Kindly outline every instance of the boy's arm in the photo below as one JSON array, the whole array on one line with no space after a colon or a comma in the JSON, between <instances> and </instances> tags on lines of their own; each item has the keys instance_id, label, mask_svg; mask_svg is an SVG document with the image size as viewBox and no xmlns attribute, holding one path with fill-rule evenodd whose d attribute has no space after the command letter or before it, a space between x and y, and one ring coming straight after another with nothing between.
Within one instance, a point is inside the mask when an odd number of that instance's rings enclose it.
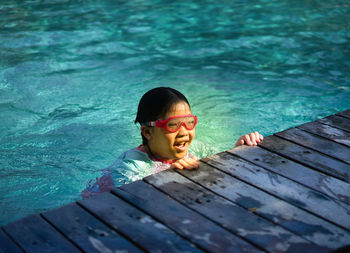
<instances>
[{"instance_id":1,"label":"boy's arm","mask_svg":"<svg viewBox=\"0 0 350 253\"><path fill-rule=\"evenodd\" d=\"M114 188L114 184L112 176L110 172L104 172L102 177L98 178L89 181L87 187L81 192L81 196L85 199L102 192L108 192Z\"/></svg>"}]
</instances>

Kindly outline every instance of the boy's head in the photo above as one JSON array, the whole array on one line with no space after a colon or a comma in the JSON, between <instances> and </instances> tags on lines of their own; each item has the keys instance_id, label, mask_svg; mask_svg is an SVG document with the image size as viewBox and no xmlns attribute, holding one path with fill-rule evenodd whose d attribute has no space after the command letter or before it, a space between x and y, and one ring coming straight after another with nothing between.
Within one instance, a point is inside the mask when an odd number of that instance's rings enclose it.
<instances>
[{"instance_id":1,"label":"boy's head","mask_svg":"<svg viewBox=\"0 0 350 253\"><path fill-rule=\"evenodd\" d=\"M143 144L149 148L153 155L165 159L178 159L182 158L186 155L187 150L195 135L194 125L192 129L187 127L191 122L192 117L186 118L187 123L180 126L178 130L174 132L170 132L163 128L148 126L147 123L156 121L165 120L171 117L187 116L192 114L189 103L185 96L177 90L166 87L160 87L151 90L144 94L139 103L137 115L135 123L140 123L141 127L141 133L143 141Z\"/></svg>"},{"instance_id":2,"label":"boy's head","mask_svg":"<svg viewBox=\"0 0 350 253\"><path fill-rule=\"evenodd\" d=\"M150 90L143 95L139 103L138 108L137 115L134 123L139 123L141 124L145 122L154 121L159 119L165 115L170 109L173 105L183 101L189 105L188 101L184 95L178 91L172 88L166 87L159 87Z\"/></svg>"}]
</instances>

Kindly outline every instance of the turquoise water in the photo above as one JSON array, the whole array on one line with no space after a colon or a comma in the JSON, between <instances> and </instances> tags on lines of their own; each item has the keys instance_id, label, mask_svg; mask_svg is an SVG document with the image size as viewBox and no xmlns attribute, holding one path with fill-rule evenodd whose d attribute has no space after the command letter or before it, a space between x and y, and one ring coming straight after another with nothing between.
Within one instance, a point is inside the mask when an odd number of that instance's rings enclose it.
<instances>
[{"instance_id":1,"label":"turquoise water","mask_svg":"<svg viewBox=\"0 0 350 253\"><path fill-rule=\"evenodd\" d=\"M189 98L193 113L199 116L196 139L191 150L198 156L204 156L230 148L240 135L256 130L266 135L350 108L350 4L345 0L301 1L294 0L216 1L135 1L75 1L71 0L41 1L5 0L0 3L0 225L33 213L41 212L77 200L87 181L100 175L100 170L112 163L120 153L138 145L141 140L137 127L133 124L139 99L147 90L157 86L170 86L183 92ZM126 182L121 177L118 184Z\"/></svg>"}]
</instances>

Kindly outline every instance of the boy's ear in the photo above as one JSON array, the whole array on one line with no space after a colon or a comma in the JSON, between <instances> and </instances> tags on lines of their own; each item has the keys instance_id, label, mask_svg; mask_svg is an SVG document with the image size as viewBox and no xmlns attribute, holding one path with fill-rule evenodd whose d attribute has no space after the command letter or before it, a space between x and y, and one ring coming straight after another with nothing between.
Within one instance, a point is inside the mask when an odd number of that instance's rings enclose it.
<instances>
[{"instance_id":1,"label":"boy's ear","mask_svg":"<svg viewBox=\"0 0 350 253\"><path fill-rule=\"evenodd\" d=\"M152 135L151 128L147 126L141 126L141 132L144 137L148 140L150 140Z\"/></svg>"}]
</instances>

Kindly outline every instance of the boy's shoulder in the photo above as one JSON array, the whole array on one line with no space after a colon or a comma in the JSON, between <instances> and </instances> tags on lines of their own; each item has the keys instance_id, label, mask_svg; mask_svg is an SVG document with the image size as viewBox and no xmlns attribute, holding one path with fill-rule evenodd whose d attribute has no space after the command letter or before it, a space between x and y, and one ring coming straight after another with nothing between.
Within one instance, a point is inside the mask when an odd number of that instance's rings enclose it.
<instances>
[{"instance_id":1,"label":"boy's shoulder","mask_svg":"<svg viewBox=\"0 0 350 253\"><path fill-rule=\"evenodd\" d=\"M150 159L147 154L143 152L137 147L126 151L119 156L119 159L124 161L131 160L139 161L143 161L147 162L151 160Z\"/></svg>"},{"instance_id":2,"label":"boy's shoulder","mask_svg":"<svg viewBox=\"0 0 350 253\"><path fill-rule=\"evenodd\" d=\"M135 148L123 152L109 167L105 168L110 171L117 171L120 173L130 175L127 177L133 177L134 179L134 173L138 174L141 172L151 170L149 169L153 167L153 161L149 158L147 154Z\"/></svg>"}]
</instances>

